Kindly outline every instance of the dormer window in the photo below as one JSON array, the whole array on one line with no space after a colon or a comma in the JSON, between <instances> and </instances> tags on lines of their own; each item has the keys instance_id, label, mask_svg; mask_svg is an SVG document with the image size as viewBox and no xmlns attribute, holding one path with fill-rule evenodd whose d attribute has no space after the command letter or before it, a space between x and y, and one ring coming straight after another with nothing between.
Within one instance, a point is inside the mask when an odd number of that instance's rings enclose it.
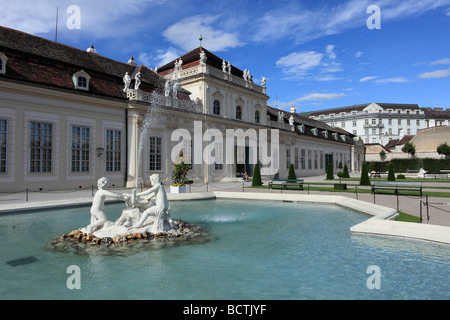
<instances>
[{"instance_id":1,"label":"dormer window","mask_svg":"<svg viewBox=\"0 0 450 320\"><path fill-rule=\"evenodd\" d=\"M89 84L90 76L83 70L81 70L73 75L72 78L72 79L75 89L85 90L88 91L89 89Z\"/></svg>"},{"instance_id":2,"label":"dormer window","mask_svg":"<svg viewBox=\"0 0 450 320\"><path fill-rule=\"evenodd\" d=\"M298 130L302 133L304 133L304 128L305 128L303 124L297 126Z\"/></svg>"},{"instance_id":3,"label":"dormer window","mask_svg":"<svg viewBox=\"0 0 450 320\"><path fill-rule=\"evenodd\" d=\"M0 74L5 74L6 72L6 64L8 59L7 58L4 54L0 52Z\"/></svg>"}]
</instances>

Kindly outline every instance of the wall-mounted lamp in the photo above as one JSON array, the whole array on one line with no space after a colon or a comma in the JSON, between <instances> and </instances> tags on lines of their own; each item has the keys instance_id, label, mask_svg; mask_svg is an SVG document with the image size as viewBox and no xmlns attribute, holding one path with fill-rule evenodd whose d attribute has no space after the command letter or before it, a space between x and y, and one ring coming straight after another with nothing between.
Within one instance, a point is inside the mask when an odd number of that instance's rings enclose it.
<instances>
[{"instance_id":1,"label":"wall-mounted lamp","mask_svg":"<svg viewBox=\"0 0 450 320\"><path fill-rule=\"evenodd\" d=\"M97 152L97 156L100 157L104 152L104 148L100 147L99 146L96 150Z\"/></svg>"}]
</instances>

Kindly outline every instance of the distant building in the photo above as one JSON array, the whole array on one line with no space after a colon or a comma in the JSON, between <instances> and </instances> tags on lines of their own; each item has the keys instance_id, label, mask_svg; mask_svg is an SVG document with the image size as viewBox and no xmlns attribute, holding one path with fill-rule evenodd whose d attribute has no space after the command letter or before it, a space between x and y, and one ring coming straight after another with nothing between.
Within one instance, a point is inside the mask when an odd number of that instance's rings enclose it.
<instances>
[{"instance_id":1,"label":"distant building","mask_svg":"<svg viewBox=\"0 0 450 320\"><path fill-rule=\"evenodd\" d=\"M398 139L392 139L385 145L381 145L377 143L373 144L366 144L366 161L389 161L393 159L404 158L411 158L411 156L401 150L407 141L414 145L415 149L415 153L414 158L437 158L435 159L445 158L445 156L437 153L437 147L441 144L446 143L450 146L450 126L436 126L431 128L422 129L415 135L403 136Z\"/></svg>"},{"instance_id":2,"label":"distant building","mask_svg":"<svg viewBox=\"0 0 450 320\"><path fill-rule=\"evenodd\" d=\"M376 143L384 145L390 140L394 139L398 139L403 136L415 135L421 129L437 126L449 125L450 115L450 110L444 110L441 108L421 108L416 104L370 103L350 106L309 112L309 116L316 120L322 121L333 127L339 127L361 138L365 144L372 144Z\"/></svg>"}]
</instances>

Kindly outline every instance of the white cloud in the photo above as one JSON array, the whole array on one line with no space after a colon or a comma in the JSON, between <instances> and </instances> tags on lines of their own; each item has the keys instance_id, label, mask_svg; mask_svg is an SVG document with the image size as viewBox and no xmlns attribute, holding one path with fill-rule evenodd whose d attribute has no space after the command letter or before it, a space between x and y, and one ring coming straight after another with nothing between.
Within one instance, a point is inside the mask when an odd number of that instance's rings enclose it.
<instances>
[{"instance_id":1,"label":"white cloud","mask_svg":"<svg viewBox=\"0 0 450 320\"><path fill-rule=\"evenodd\" d=\"M290 54L279 59L276 63L277 66L292 68L295 70L304 70L320 65L323 57L323 54L312 51L305 51L303 52L294 52Z\"/></svg>"},{"instance_id":2,"label":"white cloud","mask_svg":"<svg viewBox=\"0 0 450 320\"><path fill-rule=\"evenodd\" d=\"M306 77L320 81L326 81L337 80L338 78L330 73L342 71L340 63L336 62L337 56L334 51L335 45L327 45L324 53L313 51L309 51L293 52L277 60L276 65L282 68L284 74L287 75L287 79L302 79Z\"/></svg>"},{"instance_id":3,"label":"white cloud","mask_svg":"<svg viewBox=\"0 0 450 320\"><path fill-rule=\"evenodd\" d=\"M450 64L450 58L446 58L444 59L436 60L430 63L429 65L435 65L446 64Z\"/></svg>"},{"instance_id":4,"label":"white cloud","mask_svg":"<svg viewBox=\"0 0 450 320\"><path fill-rule=\"evenodd\" d=\"M392 78L390 78L380 79L373 82L380 83L398 83L409 82L409 80L403 77L396 77Z\"/></svg>"},{"instance_id":5,"label":"white cloud","mask_svg":"<svg viewBox=\"0 0 450 320\"><path fill-rule=\"evenodd\" d=\"M143 64L152 69L157 66L158 67L160 67L171 61L172 61L181 55L182 53L180 52L176 49L171 47L166 50L157 50L155 55L151 55L151 54L145 52L141 52L139 55L137 63L139 64Z\"/></svg>"},{"instance_id":6,"label":"white cloud","mask_svg":"<svg viewBox=\"0 0 450 320\"><path fill-rule=\"evenodd\" d=\"M328 45L326 48L326 52L328 56L328 58L332 60L336 59L336 54L333 52L335 45Z\"/></svg>"},{"instance_id":7,"label":"white cloud","mask_svg":"<svg viewBox=\"0 0 450 320\"><path fill-rule=\"evenodd\" d=\"M355 53L355 57L358 58L360 58L362 56L363 52L361 51L359 51Z\"/></svg>"},{"instance_id":8,"label":"white cloud","mask_svg":"<svg viewBox=\"0 0 450 320\"><path fill-rule=\"evenodd\" d=\"M369 76L362 78L358 81L363 82L364 82L372 80L377 78L377 76Z\"/></svg>"},{"instance_id":9,"label":"white cloud","mask_svg":"<svg viewBox=\"0 0 450 320\"><path fill-rule=\"evenodd\" d=\"M168 41L186 51L191 50L199 46L199 36L202 35L203 41L203 45L208 49L212 51L221 51L242 46L243 44L239 39L237 34L223 31L218 29L214 24L219 20L220 16L216 15L198 15L186 18L185 18L166 29L163 33L163 35Z\"/></svg>"},{"instance_id":10,"label":"white cloud","mask_svg":"<svg viewBox=\"0 0 450 320\"><path fill-rule=\"evenodd\" d=\"M294 3L290 2L286 5L281 5L275 10L268 11L259 18L255 20L252 26L254 40L260 42L265 42L275 40L281 40L292 39L295 43L300 44L329 35L336 34L355 28L361 28L366 26L366 21L369 16L366 12L367 7L373 2L369 0L348 0L346 1L331 1L326 4L319 5L312 8L303 5L299 2ZM450 0L424 0L420 1L414 0L380 0L376 3L381 9L381 15L383 23L405 19L411 16L417 16L440 7L449 6ZM450 15L450 10L447 8L446 14Z\"/></svg>"},{"instance_id":11,"label":"white cloud","mask_svg":"<svg viewBox=\"0 0 450 320\"><path fill-rule=\"evenodd\" d=\"M131 1L121 1L99 0L94 1L86 0L79 0L71 2L56 0L42 0L30 2L29 0L17 0L2 2L2 10L1 25L7 27L33 34L45 34L55 32L56 13L58 5L58 33L88 33L91 37L106 38L133 34L137 29L144 28L142 12L150 11L159 5L164 4L165 0L141 0L138 5ZM66 28L66 21L71 17L72 13L67 13L67 9L71 4L76 5L80 8L81 24L81 29L70 30Z\"/></svg>"},{"instance_id":12,"label":"white cloud","mask_svg":"<svg viewBox=\"0 0 450 320\"><path fill-rule=\"evenodd\" d=\"M328 101L341 98L346 96L346 94L342 93L312 93L310 94L309 94L294 100L295 102L312 101L317 101L321 102L324 101Z\"/></svg>"},{"instance_id":13,"label":"white cloud","mask_svg":"<svg viewBox=\"0 0 450 320\"><path fill-rule=\"evenodd\" d=\"M432 78L439 78L446 77L450 76L450 67L449 69L432 71L433 72L426 72L419 75L419 78L427 79Z\"/></svg>"}]
</instances>

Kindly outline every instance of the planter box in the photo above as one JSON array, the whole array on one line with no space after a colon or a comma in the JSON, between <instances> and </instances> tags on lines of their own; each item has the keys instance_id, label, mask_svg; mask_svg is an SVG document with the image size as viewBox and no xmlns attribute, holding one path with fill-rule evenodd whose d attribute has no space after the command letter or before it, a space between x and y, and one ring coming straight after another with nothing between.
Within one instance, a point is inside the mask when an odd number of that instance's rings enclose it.
<instances>
[{"instance_id":1,"label":"planter box","mask_svg":"<svg viewBox=\"0 0 450 320\"><path fill-rule=\"evenodd\" d=\"M337 190L347 190L347 184L334 184L334 189Z\"/></svg>"},{"instance_id":2,"label":"planter box","mask_svg":"<svg viewBox=\"0 0 450 320\"><path fill-rule=\"evenodd\" d=\"M171 184L170 189L170 193L187 193L187 187L186 185L182 186L172 186Z\"/></svg>"}]
</instances>

